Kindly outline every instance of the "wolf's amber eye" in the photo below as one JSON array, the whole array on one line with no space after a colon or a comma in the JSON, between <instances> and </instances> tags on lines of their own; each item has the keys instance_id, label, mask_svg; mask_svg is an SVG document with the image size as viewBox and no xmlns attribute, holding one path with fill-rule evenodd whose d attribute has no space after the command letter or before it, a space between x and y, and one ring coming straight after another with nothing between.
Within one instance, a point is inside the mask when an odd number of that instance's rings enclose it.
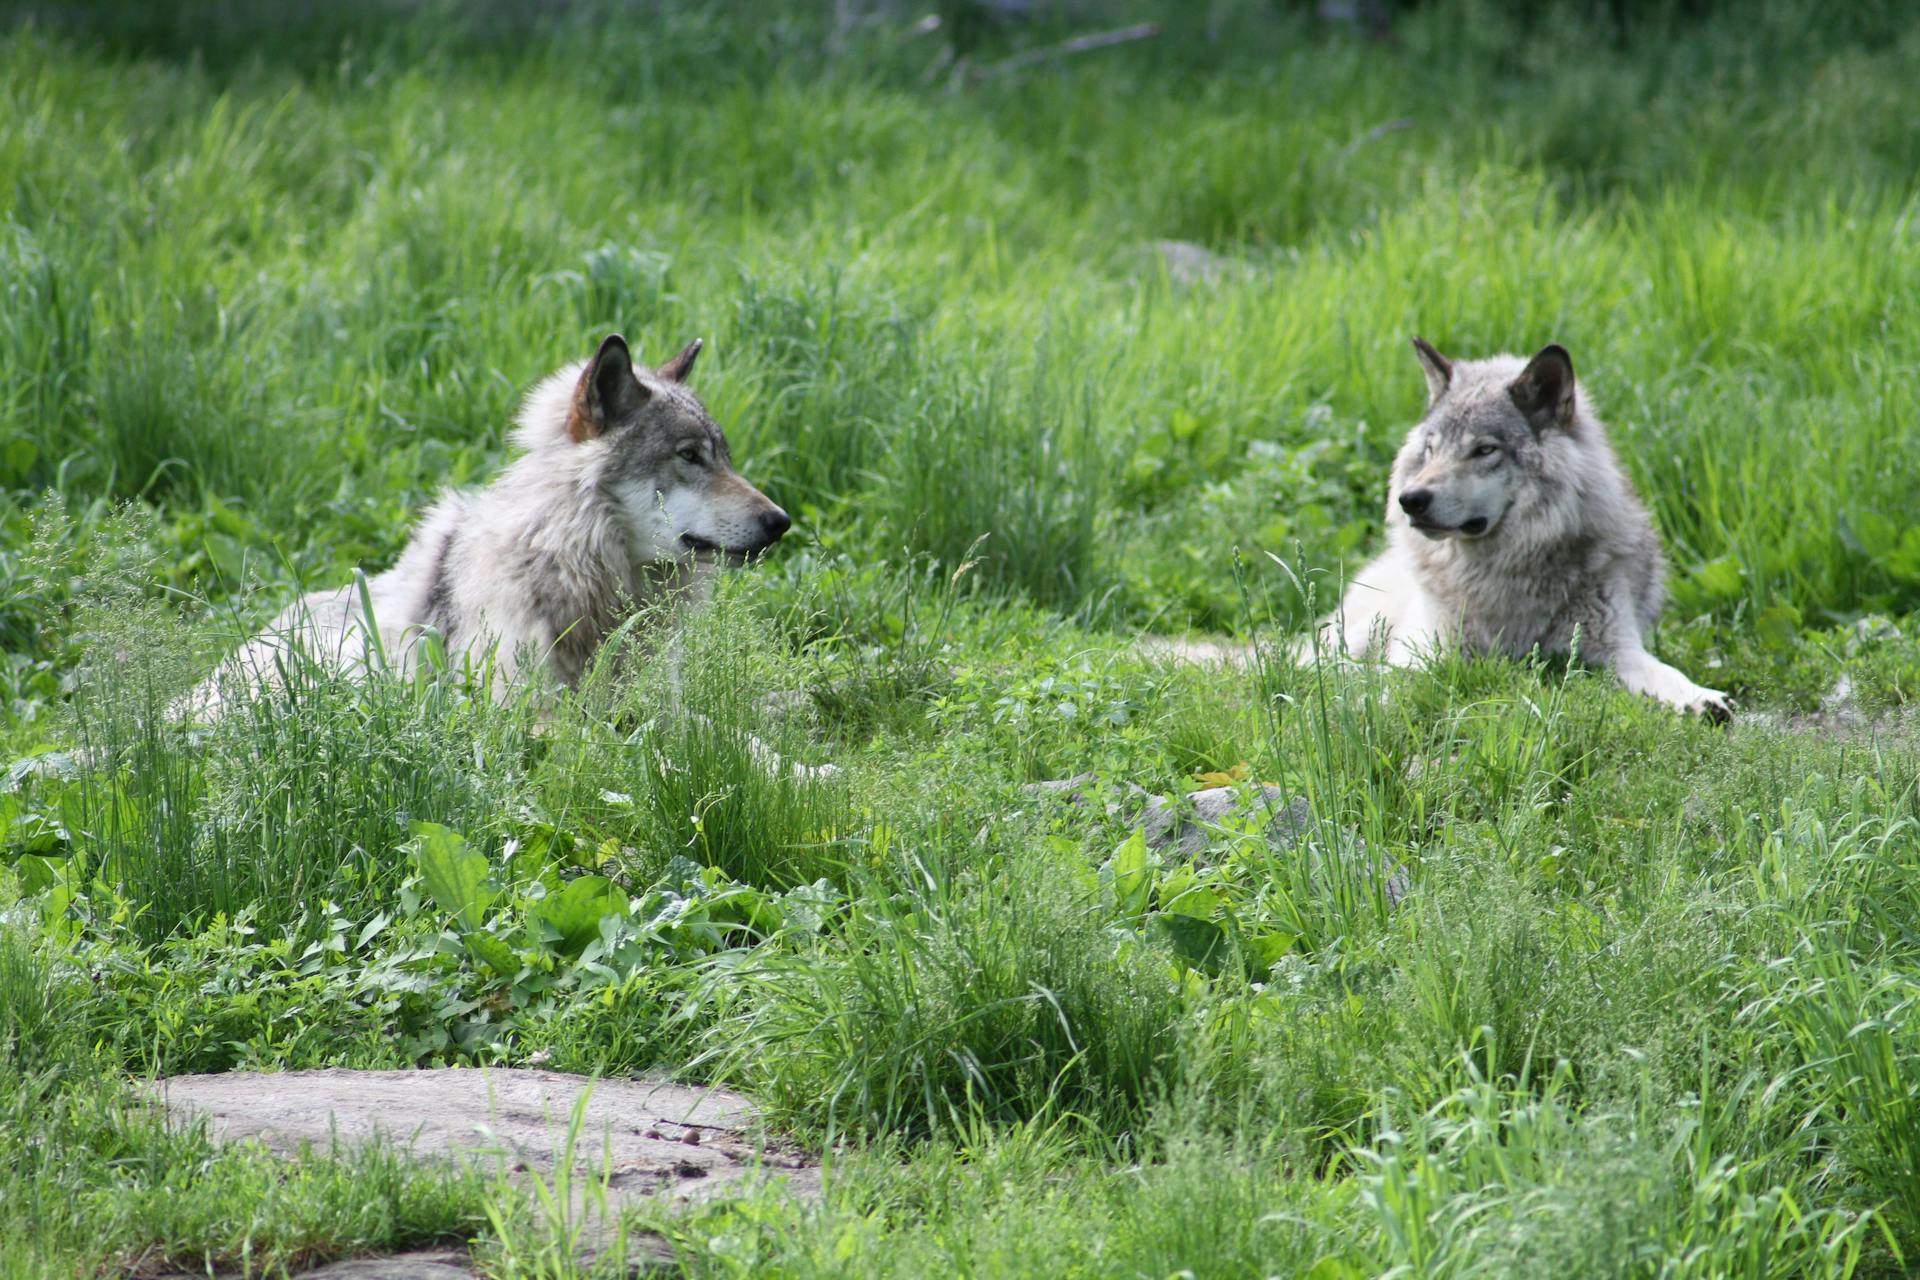
<instances>
[{"instance_id":1,"label":"wolf's amber eye","mask_svg":"<svg viewBox=\"0 0 1920 1280\"><path fill-rule=\"evenodd\" d=\"M697 446L689 445L678 449L678 456L687 462L697 464L702 461L701 452Z\"/></svg>"},{"instance_id":2,"label":"wolf's amber eye","mask_svg":"<svg viewBox=\"0 0 1920 1280\"><path fill-rule=\"evenodd\" d=\"M1489 457L1499 452L1498 446L1491 444L1481 444L1472 451L1471 457L1477 459Z\"/></svg>"}]
</instances>

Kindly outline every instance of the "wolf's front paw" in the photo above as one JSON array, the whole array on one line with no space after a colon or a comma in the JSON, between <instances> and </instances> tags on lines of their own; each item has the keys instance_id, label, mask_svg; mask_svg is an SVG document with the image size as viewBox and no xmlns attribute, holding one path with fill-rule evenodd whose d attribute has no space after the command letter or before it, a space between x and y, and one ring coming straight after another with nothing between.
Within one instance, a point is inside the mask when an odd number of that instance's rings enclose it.
<instances>
[{"instance_id":1,"label":"wolf's front paw","mask_svg":"<svg viewBox=\"0 0 1920 1280\"><path fill-rule=\"evenodd\" d=\"M1693 695L1683 706L1686 711L1699 715L1715 724L1724 725L1732 719L1733 703L1731 697L1723 692L1696 686Z\"/></svg>"},{"instance_id":2,"label":"wolf's front paw","mask_svg":"<svg viewBox=\"0 0 1920 1280\"><path fill-rule=\"evenodd\" d=\"M1698 685L1676 669L1641 651L1621 655L1615 666L1623 683L1629 690L1652 698L1666 706L1685 713L1699 714L1715 724L1726 724L1732 717L1732 700L1726 693Z\"/></svg>"},{"instance_id":3,"label":"wolf's front paw","mask_svg":"<svg viewBox=\"0 0 1920 1280\"><path fill-rule=\"evenodd\" d=\"M1323 622L1314 629L1296 636L1286 649L1287 655L1296 667L1309 668L1324 663L1330 666L1352 657L1360 657L1358 652L1349 650L1344 634L1339 627L1330 622Z\"/></svg>"}]
</instances>

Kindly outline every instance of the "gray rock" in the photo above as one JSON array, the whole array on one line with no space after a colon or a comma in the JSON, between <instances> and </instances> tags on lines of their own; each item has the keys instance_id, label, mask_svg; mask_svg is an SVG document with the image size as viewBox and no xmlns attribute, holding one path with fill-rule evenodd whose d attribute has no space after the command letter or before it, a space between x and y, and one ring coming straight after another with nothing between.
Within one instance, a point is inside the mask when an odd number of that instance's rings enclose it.
<instances>
[{"instance_id":1,"label":"gray rock","mask_svg":"<svg viewBox=\"0 0 1920 1280\"><path fill-rule=\"evenodd\" d=\"M300 1273L300 1280L474 1280L478 1273L469 1265L468 1254L459 1250L427 1250L395 1255L346 1259L312 1270Z\"/></svg>"},{"instance_id":2,"label":"gray rock","mask_svg":"<svg viewBox=\"0 0 1920 1280\"><path fill-rule=\"evenodd\" d=\"M1213 787L1195 791L1178 798L1153 794L1131 782L1103 785L1097 774L1083 773L1069 778L1032 783L1022 789L1028 794L1086 804L1100 794L1106 816L1140 824L1149 848L1184 858L1196 858L1225 827L1243 828L1250 818L1265 818L1265 834L1275 849L1294 850L1317 860L1324 855L1314 837L1312 809L1303 797L1289 797L1275 785ZM1406 867L1381 857L1374 864L1390 906L1398 906L1411 886Z\"/></svg>"},{"instance_id":3,"label":"gray rock","mask_svg":"<svg viewBox=\"0 0 1920 1280\"><path fill-rule=\"evenodd\" d=\"M1249 278L1255 274L1255 268L1250 263L1217 253L1200 244L1177 240L1158 240L1147 246L1171 281L1177 286L1211 285L1224 281Z\"/></svg>"},{"instance_id":4,"label":"gray rock","mask_svg":"<svg viewBox=\"0 0 1920 1280\"><path fill-rule=\"evenodd\" d=\"M406 1071L323 1070L189 1075L154 1081L148 1090L180 1122L205 1119L216 1142L255 1141L282 1155L388 1141L421 1160L445 1160L516 1180L538 1178L553 1188L557 1173L570 1174L574 1214L597 1253L612 1239L623 1209L650 1196L693 1201L767 1181L781 1181L790 1193L812 1198L821 1190L817 1161L793 1149L764 1141L754 1133L759 1112L749 1100L733 1092L645 1080L602 1079L526 1069L442 1068ZM396 1280L445 1280L470 1275L459 1255L442 1252L344 1260L312 1274L338 1280L392 1277ZM654 1238L628 1238L628 1257L639 1264L668 1260L665 1244ZM560 1168L575 1103L592 1086L575 1137L571 1172Z\"/></svg>"}]
</instances>

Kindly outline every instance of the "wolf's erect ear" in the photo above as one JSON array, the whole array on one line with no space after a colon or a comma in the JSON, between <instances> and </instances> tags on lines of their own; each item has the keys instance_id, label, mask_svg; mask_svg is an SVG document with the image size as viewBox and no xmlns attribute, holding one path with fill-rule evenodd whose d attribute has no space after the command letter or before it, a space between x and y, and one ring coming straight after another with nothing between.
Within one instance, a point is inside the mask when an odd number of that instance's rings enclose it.
<instances>
[{"instance_id":1,"label":"wolf's erect ear","mask_svg":"<svg viewBox=\"0 0 1920 1280\"><path fill-rule=\"evenodd\" d=\"M1415 336L1412 341L1426 378L1429 394L1429 407L1438 400L1451 383L1453 371L1452 363L1422 337Z\"/></svg>"},{"instance_id":2,"label":"wolf's erect ear","mask_svg":"<svg viewBox=\"0 0 1920 1280\"><path fill-rule=\"evenodd\" d=\"M1537 433L1553 427L1568 428L1573 424L1575 405L1575 376L1570 354L1556 343L1540 349L1508 389L1509 396Z\"/></svg>"},{"instance_id":3,"label":"wolf's erect ear","mask_svg":"<svg viewBox=\"0 0 1920 1280\"><path fill-rule=\"evenodd\" d=\"M663 379L675 382L684 382L691 370L704 344L703 340L696 338L679 354L659 367L657 372Z\"/></svg>"},{"instance_id":4,"label":"wolf's erect ear","mask_svg":"<svg viewBox=\"0 0 1920 1280\"><path fill-rule=\"evenodd\" d=\"M621 335L613 334L604 340L582 374L575 391L567 422L568 435L578 444L597 437L635 410L648 398L649 392L635 375L628 346Z\"/></svg>"}]
</instances>

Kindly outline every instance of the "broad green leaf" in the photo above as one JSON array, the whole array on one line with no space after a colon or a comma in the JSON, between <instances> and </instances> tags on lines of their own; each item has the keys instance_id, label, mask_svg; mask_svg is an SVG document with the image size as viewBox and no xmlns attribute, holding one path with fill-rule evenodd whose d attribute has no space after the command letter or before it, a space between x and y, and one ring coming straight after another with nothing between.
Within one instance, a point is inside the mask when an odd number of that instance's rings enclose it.
<instances>
[{"instance_id":1,"label":"broad green leaf","mask_svg":"<svg viewBox=\"0 0 1920 1280\"><path fill-rule=\"evenodd\" d=\"M1263 973L1294 949L1298 938L1293 934L1282 932L1271 932L1253 938L1250 944L1257 967Z\"/></svg>"},{"instance_id":2,"label":"broad green leaf","mask_svg":"<svg viewBox=\"0 0 1920 1280\"><path fill-rule=\"evenodd\" d=\"M1200 885L1200 876L1192 863L1180 863L1168 868L1163 866L1157 888L1157 896L1164 910L1185 894Z\"/></svg>"},{"instance_id":3,"label":"broad green leaf","mask_svg":"<svg viewBox=\"0 0 1920 1280\"><path fill-rule=\"evenodd\" d=\"M468 849L462 835L439 824L417 821L412 824L415 862L430 893L436 902L467 931L477 931L483 924L486 912L498 895L488 884L488 862L484 856Z\"/></svg>"},{"instance_id":4,"label":"broad green leaf","mask_svg":"<svg viewBox=\"0 0 1920 1280\"><path fill-rule=\"evenodd\" d=\"M1730 601L1739 596L1743 588L1743 573L1739 562L1731 556L1723 556L1696 566L1688 576L1687 581L1706 600L1716 603Z\"/></svg>"},{"instance_id":5,"label":"broad green leaf","mask_svg":"<svg viewBox=\"0 0 1920 1280\"><path fill-rule=\"evenodd\" d=\"M1216 923L1192 916L1175 914L1155 915L1151 923L1154 932L1167 942L1178 957L1191 967L1216 975L1228 947L1225 932Z\"/></svg>"},{"instance_id":6,"label":"broad green leaf","mask_svg":"<svg viewBox=\"0 0 1920 1280\"><path fill-rule=\"evenodd\" d=\"M1125 916L1136 917L1146 913L1154 878L1154 858L1147 845L1143 828L1136 828L1126 841L1117 849L1111 861L1117 908Z\"/></svg>"},{"instance_id":7,"label":"broad green leaf","mask_svg":"<svg viewBox=\"0 0 1920 1280\"><path fill-rule=\"evenodd\" d=\"M365 924L356 936L355 950L365 947L369 941L385 929L392 919L391 913L381 912Z\"/></svg>"},{"instance_id":8,"label":"broad green leaf","mask_svg":"<svg viewBox=\"0 0 1920 1280\"><path fill-rule=\"evenodd\" d=\"M66 861L39 855L28 854L20 857L13 866L20 879L22 893L31 896L51 888L60 882Z\"/></svg>"},{"instance_id":9,"label":"broad green leaf","mask_svg":"<svg viewBox=\"0 0 1920 1280\"><path fill-rule=\"evenodd\" d=\"M43 920L46 927L55 940L63 944L72 942L78 936L79 926L70 913L78 893L70 875L61 873L48 894L43 906Z\"/></svg>"},{"instance_id":10,"label":"broad green leaf","mask_svg":"<svg viewBox=\"0 0 1920 1280\"><path fill-rule=\"evenodd\" d=\"M510 946L498 937L481 931L464 934L463 941L470 953L482 962L498 976L511 978L520 968L518 960Z\"/></svg>"},{"instance_id":11,"label":"broad green leaf","mask_svg":"<svg viewBox=\"0 0 1920 1280\"><path fill-rule=\"evenodd\" d=\"M1162 885L1162 912L1209 920L1214 919L1223 904L1223 898L1216 889L1205 885L1196 885L1170 897L1167 888Z\"/></svg>"},{"instance_id":12,"label":"broad green leaf","mask_svg":"<svg viewBox=\"0 0 1920 1280\"><path fill-rule=\"evenodd\" d=\"M599 923L606 915L623 914L629 909L626 894L604 876L588 875L576 879L528 909L529 919L553 949L570 956L578 955L598 934Z\"/></svg>"}]
</instances>

